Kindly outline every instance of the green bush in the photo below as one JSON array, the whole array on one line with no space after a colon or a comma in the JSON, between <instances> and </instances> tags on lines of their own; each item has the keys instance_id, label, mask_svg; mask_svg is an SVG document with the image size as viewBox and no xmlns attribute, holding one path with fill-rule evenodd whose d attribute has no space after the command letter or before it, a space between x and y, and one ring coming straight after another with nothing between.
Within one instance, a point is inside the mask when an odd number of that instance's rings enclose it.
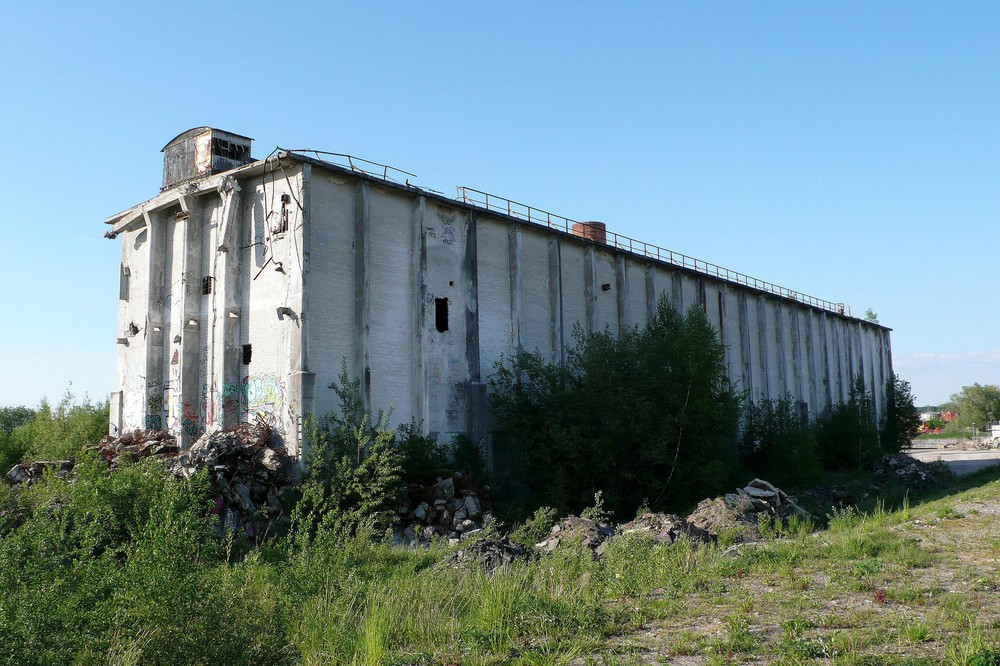
<instances>
[{"instance_id":1,"label":"green bush","mask_svg":"<svg viewBox=\"0 0 1000 666\"><path fill-rule=\"evenodd\" d=\"M75 458L80 455L84 448L95 444L108 433L109 415L108 402L92 403L88 399L77 405L72 394L67 391L54 410L44 399L32 419L13 429L9 436L13 444L4 448L8 451L22 451L22 459L41 460L58 460Z\"/></svg>"},{"instance_id":2,"label":"green bush","mask_svg":"<svg viewBox=\"0 0 1000 666\"><path fill-rule=\"evenodd\" d=\"M886 453L895 453L910 448L912 439L918 435L921 424L918 411L914 405L914 399L910 384L894 373L886 382L885 387L886 400L885 413L882 421L880 437L882 448Z\"/></svg>"},{"instance_id":3,"label":"green bush","mask_svg":"<svg viewBox=\"0 0 1000 666\"><path fill-rule=\"evenodd\" d=\"M393 505L401 490L403 453L395 444L395 434L387 425L387 416L380 413L374 422L364 408L360 388L360 380L349 378L345 366L337 381L330 385L340 399L340 411L317 418L311 415L307 418L306 429L307 470L301 486L301 497L292 513L292 529L298 543L303 546L319 536L341 539L364 529L379 531L390 528L395 520Z\"/></svg>"},{"instance_id":4,"label":"green bush","mask_svg":"<svg viewBox=\"0 0 1000 666\"><path fill-rule=\"evenodd\" d=\"M579 511L601 490L609 511L630 516L647 497L652 508L680 507L727 487L735 458L733 445L739 418L739 401L729 381L724 361L724 348L701 308L693 307L683 316L662 298L653 319L643 329L628 329L615 336L609 331L587 334L575 329L576 346L569 350L566 367L544 361L539 355L519 350L514 356L501 359L490 382L495 409L514 449L515 475L527 483L539 504L551 505L562 511Z\"/></svg>"}]
</instances>

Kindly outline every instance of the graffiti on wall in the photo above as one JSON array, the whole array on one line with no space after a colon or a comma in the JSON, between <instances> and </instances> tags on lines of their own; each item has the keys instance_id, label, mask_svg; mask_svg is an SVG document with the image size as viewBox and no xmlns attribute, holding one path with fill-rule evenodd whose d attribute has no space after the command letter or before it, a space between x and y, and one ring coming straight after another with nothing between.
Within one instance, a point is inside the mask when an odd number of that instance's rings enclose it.
<instances>
[{"instance_id":1,"label":"graffiti on wall","mask_svg":"<svg viewBox=\"0 0 1000 666\"><path fill-rule=\"evenodd\" d=\"M147 388L146 405L146 413L144 426L146 430L163 430L163 389L158 381L150 381Z\"/></svg>"},{"instance_id":2,"label":"graffiti on wall","mask_svg":"<svg viewBox=\"0 0 1000 666\"><path fill-rule=\"evenodd\" d=\"M248 376L243 379L242 394L242 409L249 414L266 413L280 418L285 404L285 385L276 376L266 375L259 376Z\"/></svg>"}]
</instances>

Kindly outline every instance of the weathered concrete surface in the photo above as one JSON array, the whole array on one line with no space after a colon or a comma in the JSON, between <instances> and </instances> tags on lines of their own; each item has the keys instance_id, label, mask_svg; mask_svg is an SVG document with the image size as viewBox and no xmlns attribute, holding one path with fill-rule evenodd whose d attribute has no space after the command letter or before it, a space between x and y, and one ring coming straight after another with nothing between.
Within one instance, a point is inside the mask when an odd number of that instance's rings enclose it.
<instances>
[{"instance_id":1,"label":"weathered concrete surface","mask_svg":"<svg viewBox=\"0 0 1000 666\"><path fill-rule=\"evenodd\" d=\"M577 324L587 331L617 331L647 323L660 296L669 296L677 308L700 307L725 344L730 379L751 400L788 396L810 417L845 399L853 377L863 376L881 415L891 364L889 329L844 315L844 309L746 277L652 253L645 243L594 242L555 225L441 195L293 153L284 153L230 171L183 181L146 202L105 220L122 242L117 385L112 400L112 433L139 429L168 430L187 447L208 430L267 416L295 454L302 437L304 414L335 410L339 399L328 387L343 370L358 381L366 408L389 413L392 426L415 419L426 432L447 443L460 434L469 435L488 452L496 425L489 416L487 381L497 361L522 347L554 362L564 362Z\"/></svg>"}]
</instances>

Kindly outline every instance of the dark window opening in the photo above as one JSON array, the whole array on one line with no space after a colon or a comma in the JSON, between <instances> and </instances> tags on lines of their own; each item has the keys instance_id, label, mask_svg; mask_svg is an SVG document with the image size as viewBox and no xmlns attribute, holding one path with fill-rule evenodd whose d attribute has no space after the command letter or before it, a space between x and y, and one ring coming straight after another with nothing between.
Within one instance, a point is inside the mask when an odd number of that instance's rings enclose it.
<instances>
[{"instance_id":1,"label":"dark window opening","mask_svg":"<svg viewBox=\"0 0 1000 666\"><path fill-rule=\"evenodd\" d=\"M245 161L249 160L249 146L230 142L223 139L216 138L212 140L212 154L238 161Z\"/></svg>"},{"instance_id":2,"label":"dark window opening","mask_svg":"<svg viewBox=\"0 0 1000 666\"><path fill-rule=\"evenodd\" d=\"M122 264L120 272L120 292L119 296L120 300L128 301L129 296L129 283L130 271L129 267Z\"/></svg>"},{"instance_id":3,"label":"dark window opening","mask_svg":"<svg viewBox=\"0 0 1000 666\"><path fill-rule=\"evenodd\" d=\"M448 298L435 298L435 316L436 330L439 332L444 332L448 331L449 324L448 321Z\"/></svg>"},{"instance_id":4,"label":"dark window opening","mask_svg":"<svg viewBox=\"0 0 1000 666\"><path fill-rule=\"evenodd\" d=\"M611 284L609 283L603 283L601 286L602 291L610 291L611 289Z\"/></svg>"},{"instance_id":5,"label":"dark window opening","mask_svg":"<svg viewBox=\"0 0 1000 666\"><path fill-rule=\"evenodd\" d=\"M202 295L208 295L212 293L213 278L211 276L207 276L203 278L202 287Z\"/></svg>"},{"instance_id":6,"label":"dark window opening","mask_svg":"<svg viewBox=\"0 0 1000 666\"><path fill-rule=\"evenodd\" d=\"M249 365L251 361L252 355L252 344L246 344L242 346L242 365Z\"/></svg>"}]
</instances>

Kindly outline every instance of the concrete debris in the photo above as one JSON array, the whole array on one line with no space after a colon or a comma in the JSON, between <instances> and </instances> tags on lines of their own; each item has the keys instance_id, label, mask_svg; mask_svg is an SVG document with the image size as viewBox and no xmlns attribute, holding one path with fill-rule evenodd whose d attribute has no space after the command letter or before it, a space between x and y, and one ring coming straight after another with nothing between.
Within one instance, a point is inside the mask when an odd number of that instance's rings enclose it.
<instances>
[{"instance_id":1,"label":"concrete debris","mask_svg":"<svg viewBox=\"0 0 1000 666\"><path fill-rule=\"evenodd\" d=\"M465 479L458 475L442 479L431 485L412 484L407 488L406 495L397 502L396 511L400 518L400 524L394 536L394 543L414 545L441 541L458 543L473 533L478 534L484 522L491 518L490 514L483 511L481 495L469 486Z\"/></svg>"},{"instance_id":2,"label":"concrete debris","mask_svg":"<svg viewBox=\"0 0 1000 666\"><path fill-rule=\"evenodd\" d=\"M491 573L500 568L519 561L527 561L530 557L530 553L521 545L511 540L508 535L497 538L479 538L469 541L467 545L451 554L445 562L449 566L463 567L473 565L483 568L487 573Z\"/></svg>"},{"instance_id":3,"label":"concrete debris","mask_svg":"<svg viewBox=\"0 0 1000 666\"><path fill-rule=\"evenodd\" d=\"M906 454L899 453L882 456L874 465L875 476L883 480L894 478L910 488L917 489L927 489L935 485L940 481L954 476L943 463L926 463L915 459Z\"/></svg>"},{"instance_id":4,"label":"concrete debris","mask_svg":"<svg viewBox=\"0 0 1000 666\"><path fill-rule=\"evenodd\" d=\"M636 534L646 535L657 543L671 544L683 536L693 541L711 542L715 539L710 533L691 524L686 520L673 514L653 513L643 513L628 523L621 525L618 529L617 535Z\"/></svg>"},{"instance_id":5,"label":"concrete debris","mask_svg":"<svg viewBox=\"0 0 1000 666\"><path fill-rule=\"evenodd\" d=\"M744 487L721 498L709 498L701 501L696 508L687 518L687 522L694 527L715 536L726 534L738 540L745 541L760 539L760 535L756 526L760 516L786 521L793 516L804 518L812 518L811 514L803 509L789 496L780 489L761 479L754 479Z\"/></svg>"},{"instance_id":6,"label":"concrete debris","mask_svg":"<svg viewBox=\"0 0 1000 666\"><path fill-rule=\"evenodd\" d=\"M69 475L74 467L74 461L70 460L60 461L41 461L27 462L14 465L5 476L7 482L12 485L22 485L30 486L42 479L46 470L52 470L56 478L61 479Z\"/></svg>"},{"instance_id":7,"label":"concrete debris","mask_svg":"<svg viewBox=\"0 0 1000 666\"><path fill-rule=\"evenodd\" d=\"M597 556L603 555L603 543L616 532L614 528L606 525L601 525L590 519L570 515L552 527L546 539L534 545L534 549L545 552L552 552L561 546L581 546Z\"/></svg>"},{"instance_id":8,"label":"concrete debris","mask_svg":"<svg viewBox=\"0 0 1000 666\"><path fill-rule=\"evenodd\" d=\"M179 454L180 448L175 438L168 431L135 430L116 437L111 435L105 436L94 448L103 459L108 462L111 467L115 468L122 457L134 461L150 457L171 457Z\"/></svg>"},{"instance_id":9,"label":"concrete debris","mask_svg":"<svg viewBox=\"0 0 1000 666\"><path fill-rule=\"evenodd\" d=\"M190 448L174 457L168 465L168 470L177 478L189 478L204 467L215 487L221 492L211 513L219 514L221 524L225 530L242 530L252 537L256 536L256 518L271 518L280 530L282 526L282 494L294 481L294 462L282 445L273 443L271 428L263 419L251 424L241 424L230 430L215 429L202 435Z\"/></svg>"}]
</instances>

